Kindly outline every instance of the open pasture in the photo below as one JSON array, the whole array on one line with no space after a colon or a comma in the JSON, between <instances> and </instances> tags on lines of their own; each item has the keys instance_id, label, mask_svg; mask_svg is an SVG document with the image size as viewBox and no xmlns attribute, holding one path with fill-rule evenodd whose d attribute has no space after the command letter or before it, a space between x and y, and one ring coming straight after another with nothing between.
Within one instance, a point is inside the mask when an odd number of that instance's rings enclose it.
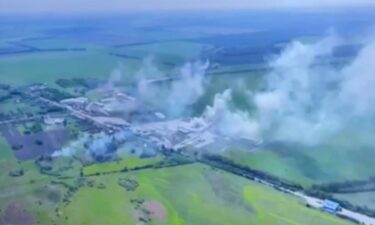
<instances>
[{"instance_id":1,"label":"open pasture","mask_svg":"<svg viewBox=\"0 0 375 225\"><path fill-rule=\"evenodd\" d=\"M270 224L287 225L322 225L351 224L342 220L315 210L307 208L295 198L227 173L218 171L198 164L185 166L118 174L112 174L90 177L97 183L105 184L102 188L83 187L74 194L71 203L62 210L68 218L60 220L61 224L100 224L105 223L109 225L122 223L129 224L169 224L173 225L194 224L210 224L214 225L223 224L247 224L266 225ZM118 179L124 177L135 180L140 186L134 191L127 191L122 187L118 185ZM152 216L147 217L138 210L144 211ZM150 204L154 206L154 210L149 210ZM155 210L160 214L155 215ZM148 221L143 223L144 219Z\"/></svg>"}]
</instances>

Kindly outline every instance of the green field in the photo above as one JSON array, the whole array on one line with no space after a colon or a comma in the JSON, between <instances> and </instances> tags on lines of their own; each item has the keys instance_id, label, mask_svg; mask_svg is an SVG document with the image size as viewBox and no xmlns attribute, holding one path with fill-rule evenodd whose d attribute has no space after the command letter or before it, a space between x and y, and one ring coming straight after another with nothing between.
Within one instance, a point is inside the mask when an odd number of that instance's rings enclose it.
<instances>
[{"instance_id":1,"label":"green field","mask_svg":"<svg viewBox=\"0 0 375 225\"><path fill-rule=\"evenodd\" d=\"M139 167L143 167L149 165L153 165L163 160L163 157L159 156L157 156L150 158L146 158L142 159L136 156L126 155L125 157L120 160L115 162L96 164L91 165L83 168L83 173L86 175L91 175L99 173L105 173L123 170L124 168L129 169L133 169Z\"/></svg>"},{"instance_id":2,"label":"green field","mask_svg":"<svg viewBox=\"0 0 375 225\"><path fill-rule=\"evenodd\" d=\"M84 43L77 40L60 38L54 38L50 37L52 38L43 38L28 40L22 41L22 45L23 44L34 47L40 49L47 49L66 48L92 48L95 46L89 43Z\"/></svg>"},{"instance_id":3,"label":"green field","mask_svg":"<svg viewBox=\"0 0 375 225\"><path fill-rule=\"evenodd\" d=\"M369 208L371 209L375 209L375 191L370 191L368 192L351 193L345 194L335 194L334 196L339 199L347 201L355 205L356 205Z\"/></svg>"},{"instance_id":4,"label":"green field","mask_svg":"<svg viewBox=\"0 0 375 225\"><path fill-rule=\"evenodd\" d=\"M99 78L108 79L112 71L123 64L123 72L131 76L139 68L140 62L136 60L119 58L109 55L106 51L99 51L76 52L57 52L35 53L3 57L0 58L0 82L17 86L34 83L46 83L55 88L55 81L60 78Z\"/></svg>"},{"instance_id":5,"label":"green field","mask_svg":"<svg viewBox=\"0 0 375 225\"><path fill-rule=\"evenodd\" d=\"M93 178L95 182L105 184L106 188L102 189L83 187L75 193L71 203L62 210L69 218L61 220L62 224L128 224L137 224L134 215L134 206L129 200L134 199L154 200L160 202L166 210L166 218L159 220L152 220L151 224L169 224L173 225L188 224L255 224L259 225L278 224L322 225L345 224L347 223L332 216L312 209L308 209L296 199L260 185L229 174L213 170L207 167L196 164L182 167L118 174L105 175ZM134 178L140 184L135 192L127 192L117 184L117 180L122 177Z\"/></svg>"},{"instance_id":6,"label":"green field","mask_svg":"<svg viewBox=\"0 0 375 225\"><path fill-rule=\"evenodd\" d=\"M25 175L17 178L9 177L7 173L3 173L0 177L1 181L0 209L6 208L8 204L15 203L21 205L26 212L31 213L36 221L42 224L73 225L78 224L106 224L110 225L125 224L139 224L137 210L145 210L144 206L135 204L132 200L157 202L164 212L163 217L152 217L148 223L157 225L166 224L174 225L195 224L210 224L215 225L222 224L267 225L271 224L290 225L322 225L349 224L342 220L316 210L307 208L298 199L245 179L198 164L160 169L152 169L123 173L118 173L87 177L80 181L83 185L70 194L68 203L62 201L68 186L75 187L79 181L78 165L74 166L76 173L66 173L70 178L61 179L40 174L33 161L18 163L14 158L8 145L0 138L1 170L5 171L20 166L26 170ZM85 167L91 171L99 171L103 172L119 168L130 164L136 166L149 161L140 161L132 158L117 163L97 164L91 167ZM140 185L133 191L128 191L118 184L119 178L127 178L135 180ZM66 165L67 161L63 159L55 161L55 168ZM55 185L50 181L59 181Z\"/></svg>"},{"instance_id":7,"label":"green field","mask_svg":"<svg viewBox=\"0 0 375 225\"><path fill-rule=\"evenodd\" d=\"M259 170L265 171L276 176L301 184L306 187L315 184L334 182L341 182L349 180L365 180L374 175L375 171L372 160L375 156L373 149L373 143L370 141L373 137L372 133L343 131L326 142L316 146L308 147L295 144L280 144L267 147L261 147L252 151L230 150L223 153L223 155L243 165L246 165Z\"/></svg>"},{"instance_id":8,"label":"green field","mask_svg":"<svg viewBox=\"0 0 375 225\"><path fill-rule=\"evenodd\" d=\"M192 42L174 41L169 42L160 43L140 45L136 46L131 46L122 48L115 51L132 56L142 58L146 56L152 57L156 63L164 64L162 63L183 64L190 60L194 60L199 59L200 54L202 50L210 48L211 46Z\"/></svg>"},{"instance_id":9,"label":"green field","mask_svg":"<svg viewBox=\"0 0 375 225\"><path fill-rule=\"evenodd\" d=\"M9 99L1 102L0 112L3 113L8 114L14 112L12 113L17 113L21 112L23 113L25 112L30 113L34 113L39 111L39 108L35 106L29 104L25 102L18 101L15 99Z\"/></svg>"},{"instance_id":10,"label":"green field","mask_svg":"<svg viewBox=\"0 0 375 225\"><path fill-rule=\"evenodd\" d=\"M4 139L0 135L0 170L2 171L0 174L0 209L3 209L4 207L3 203L10 201L20 201L31 192L32 192L34 187L40 185L47 183L50 179L48 176L40 174L37 167L33 161L17 161L13 155L12 151L9 146ZM24 175L20 177L13 177L9 176L9 172L20 169L24 169Z\"/></svg>"}]
</instances>

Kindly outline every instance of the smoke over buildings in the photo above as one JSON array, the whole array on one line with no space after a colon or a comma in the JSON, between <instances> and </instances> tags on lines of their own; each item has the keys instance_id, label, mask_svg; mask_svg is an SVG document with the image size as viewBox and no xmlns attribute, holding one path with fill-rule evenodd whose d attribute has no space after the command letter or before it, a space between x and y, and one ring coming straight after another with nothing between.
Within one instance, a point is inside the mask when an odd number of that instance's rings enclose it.
<instances>
[{"instance_id":1,"label":"smoke over buildings","mask_svg":"<svg viewBox=\"0 0 375 225\"><path fill-rule=\"evenodd\" d=\"M127 140L126 135L132 130L140 130L144 133L152 134L162 143L174 143L167 146L183 146L187 143L196 143L200 146L215 142L215 138L236 139L247 139L255 143L279 141L286 142L293 142L305 145L315 145L320 143L345 128L359 126L375 120L375 65L372 61L375 57L375 42L366 43L354 58L338 63L332 61L335 49L346 42L333 35L314 43L307 44L298 41L294 41L287 45L280 55L276 56L269 61L269 72L262 76L264 88L259 91L250 90L244 85L235 85L215 94L213 100L209 102L200 116L191 117L192 107L202 96L206 95L209 83L206 74L210 63L194 62L186 63L172 76L164 73L155 66L151 60L146 60L143 66L135 76L136 82L135 93L131 93L144 107L160 116L151 121L142 124L129 122L130 129L125 134L123 130L113 134L101 134L92 138L84 137L58 152L53 156L69 156L75 154L78 144L84 142L87 152L99 161L104 161L113 157L119 146ZM242 93L255 107L247 110L236 106L233 91ZM115 86L120 77L120 71L116 71L108 84ZM156 77L160 80L167 80L166 84L155 84L151 82ZM194 125L198 121L199 126Z\"/></svg>"},{"instance_id":2,"label":"smoke over buildings","mask_svg":"<svg viewBox=\"0 0 375 225\"><path fill-rule=\"evenodd\" d=\"M251 118L248 112L235 109L231 109L232 93L230 89L226 89L222 94L216 94L212 106L207 106L207 107L202 116L202 118L210 124L214 132L227 137L236 138L240 138L249 139L258 142L262 141L259 135L259 126L258 122Z\"/></svg>"},{"instance_id":3,"label":"smoke over buildings","mask_svg":"<svg viewBox=\"0 0 375 225\"><path fill-rule=\"evenodd\" d=\"M153 64L151 59L146 59L143 66L136 75L137 83L137 92L135 95L140 98L141 101L148 105L163 109L164 113L171 117L176 117L189 115L190 111L190 106L194 104L200 97L204 95L207 81L205 74L209 66L208 62L203 63L199 61L193 62L189 62L183 65L171 74L167 74L163 73ZM162 84L165 79L165 84ZM156 85L155 83L160 83Z\"/></svg>"}]
</instances>

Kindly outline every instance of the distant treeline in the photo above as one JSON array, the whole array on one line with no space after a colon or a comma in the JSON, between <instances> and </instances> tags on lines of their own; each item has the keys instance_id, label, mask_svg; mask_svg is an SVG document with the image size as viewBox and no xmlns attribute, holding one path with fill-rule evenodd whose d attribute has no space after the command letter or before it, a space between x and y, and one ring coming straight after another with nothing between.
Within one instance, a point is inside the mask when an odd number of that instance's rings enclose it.
<instances>
[{"instance_id":1,"label":"distant treeline","mask_svg":"<svg viewBox=\"0 0 375 225\"><path fill-rule=\"evenodd\" d=\"M205 154L200 158L200 162L201 162L215 168L218 168L240 176L244 177L248 179L256 180L257 179L262 180L271 184L275 186L275 187L284 188L295 191L300 191L304 189L301 185L288 181L281 179L277 177L261 171L250 168L246 166L236 164L236 163L231 160L218 155L209 154Z\"/></svg>"},{"instance_id":2,"label":"distant treeline","mask_svg":"<svg viewBox=\"0 0 375 225\"><path fill-rule=\"evenodd\" d=\"M104 81L100 79L96 79L92 78L91 79L87 78L75 78L69 79L61 78L63 79L58 79L56 82L56 84L63 88L82 87L89 89L93 89L99 87Z\"/></svg>"},{"instance_id":3,"label":"distant treeline","mask_svg":"<svg viewBox=\"0 0 375 225\"><path fill-rule=\"evenodd\" d=\"M75 96L65 92L60 91L60 90L52 88L46 88L46 90L42 92L40 96L53 101L60 101L64 99L71 98L75 97Z\"/></svg>"},{"instance_id":4,"label":"distant treeline","mask_svg":"<svg viewBox=\"0 0 375 225\"><path fill-rule=\"evenodd\" d=\"M0 55L8 55L15 54L30 53L34 53L53 52L65 52L69 51L74 52L86 51L88 49L84 48L58 48L40 49L36 48L20 49L18 48L14 49L11 48L7 49L0 49Z\"/></svg>"},{"instance_id":5,"label":"distant treeline","mask_svg":"<svg viewBox=\"0 0 375 225\"><path fill-rule=\"evenodd\" d=\"M325 192L334 193L353 193L364 192L375 191L375 176L373 176L366 180L358 180L352 181L338 182L326 184L318 185L314 185L313 187L314 189L318 189Z\"/></svg>"},{"instance_id":6,"label":"distant treeline","mask_svg":"<svg viewBox=\"0 0 375 225\"><path fill-rule=\"evenodd\" d=\"M119 173L123 173L132 171L136 171L148 169L158 169L171 167L175 167L194 163L194 161L193 160L186 157L182 156L179 154L172 154L166 157L163 161L162 161L151 164L141 166L137 166L132 168L129 168L125 167L119 170L108 171L104 172L99 172L85 175L82 171L81 173L81 177L99 176L102 175Z\"/></svg>"}]
</instances>

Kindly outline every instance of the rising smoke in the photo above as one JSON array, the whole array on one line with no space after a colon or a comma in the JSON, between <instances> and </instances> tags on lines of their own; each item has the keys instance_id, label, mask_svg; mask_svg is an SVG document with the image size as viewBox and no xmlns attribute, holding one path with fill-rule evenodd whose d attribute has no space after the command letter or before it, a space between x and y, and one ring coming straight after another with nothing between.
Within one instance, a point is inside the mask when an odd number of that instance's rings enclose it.
<instances>
[{"instance_id":1,"label":"rising smoke","mask_svg":"<svg viewBox=\"0 0 375 225\"><path fill-rule=\"evenodd\" d=\"M173 116L181 116L185 114L189 109L205 92L205 74L210 64L207 62L203 64L200 62L196 62L194 63L188 63L183 66L180 71L180 79L179 79L172 83L170 91L166 100L167 106L166 104L168 115Z\"/></svg>"},{"instance_id":2,"label":"rising smoke","mask_svg":"<svg viewBox=\"0 0 375 225\"><path fill-rule=\"evenodd\" d=\"M364 121L371 119L375 108L375 91L372 87L375 83L375 65L371 62L375 55L375 43L368 43L349 64L341 67L326 64L322 64L322 60L331 58L334 48L341 44L342 40L335 37L328 37L314 44L304 44L300 42L294 42L287 46L280 56L270 62L271 72L266 75L266 91L254 94L254 102L257 107L259 123L263 133L271 133L270 138L274 140L296 142L310 145L317 144L350 124L353 120Z\"/></svg>"},{"instance_id":3,"label":"rising smoke","mask_svg":"<svg viewBox=\"0 0 375 225\"><path fill-rule=\"evenodd\" d=\"M170 75L160 72L150 59L144 62L144 66L139 70L136 76L138 80L137 91L136 96L147 105L153 105L160 109L162 109L165 114L170 117L176 117L185 116L190 114L190 106L196 102L205 92L205 86L207 82L207 77L204 76L209 66L208 62L204 63L199 61L195 62L188 62L178 69L176 74ZM170 82L167 81L168 85L154 84L156 83L149 82L156 78L162 80L165 78L171 78L174 80Z\"/></svg>"},{"instance_id":4,"label":"rising smoke","mask_svg":"<svg viewBox=\"0 0 375 225\"><path fill-rule=\"evenodd\" d=\"M215 133L232 138L244 138L252 140L258 143L276 141L293 142L306 145L316 145L349 126L359 126L375 120L375 62L375 42L366 43L356 56L344 65L337 65L329 62L333 57L334 48L346 43L333 35L315 43L306 44L298 41L294 41L285 47L281 54L273 58L269 63L269 72L264 75L265 88L259 92L248 91L245 86L238 85L243 93L255 106L255 113L237 109L233 103L232 89L228 89L215 95L212 105L208 105L200 117L194 118L205 121ZM154 85L149 82L150 75L155 73L159 77L168 77L149 61L136 75L137 83L136 97L144 103L155 104L166 113L168 118L188 116L191 106L201 97L205 94L208 82L205 74L210 64L197 62L185 64L178 72L179 79L173 80L168 87ZM120 132L114 136L103 135L89 142L85 137L60 151L53 156L68 156L74 154L77 146L84 138L89 153L103 160L110 156L117 147L112 144L124 141L124 133ZM119 72L115 72L112 80L119 80Z\"/></svg>"},{"instance_id":5,"label":"rising smoke","mask_svg":"<svg viewBox=\"0 0 375 225\"><path fill-rule=\"evenodd\" d=\"M235 138L240 138L249 139L257 142L261 142L261 138L259 134L259 125L256 121L252 120L248 112L235 109L231 108L232 98L232 92L229 88L220 94L216 94L214 98L213 105L207 107L202 116L205 121L210 124L215 133L228 137Z\"/></svg>"}]
</instances>

